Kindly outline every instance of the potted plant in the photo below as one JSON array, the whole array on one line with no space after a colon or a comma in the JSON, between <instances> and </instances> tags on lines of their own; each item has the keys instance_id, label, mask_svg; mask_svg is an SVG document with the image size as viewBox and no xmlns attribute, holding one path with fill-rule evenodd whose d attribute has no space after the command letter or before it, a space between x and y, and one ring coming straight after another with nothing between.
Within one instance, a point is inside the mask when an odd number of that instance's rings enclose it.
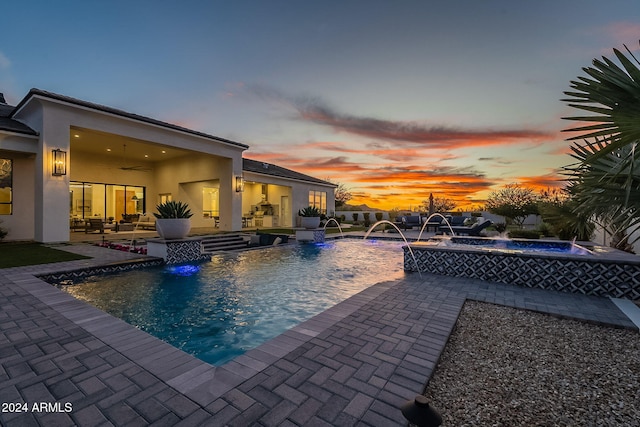
<instances>
[{"instance_id":1,"label":"potted plant","mask_svg":"<svg viewBox=\"0 0 640 427\"><path fill-rule=\"evenodd\" d=\"M302 227L309 229L314 229L319 227L321 219L321 213L319 209L313 206L309 206L305 208L300 210L298 214L301 218L301 223Z\"/></svg>"},{"instance_id":2,"label":"potted plant","mask_svg":"<svg viewBox=\"0 0 640 427\"><path fill-rule=\"evenodd\" d=\"M167 201L156 206L158 213L153 213L156 218L156 229L161 238L166 239L181 239L187 237L191 227L190 219L192 215L187 203L183 203L178 201Z\"/></svg>"}]
</instances>

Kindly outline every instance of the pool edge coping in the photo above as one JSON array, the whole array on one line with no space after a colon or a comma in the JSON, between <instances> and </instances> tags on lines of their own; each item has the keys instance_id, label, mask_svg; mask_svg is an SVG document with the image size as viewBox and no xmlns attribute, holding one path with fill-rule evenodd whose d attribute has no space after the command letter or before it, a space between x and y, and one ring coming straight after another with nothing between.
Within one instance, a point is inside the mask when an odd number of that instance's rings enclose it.
<instances>
[{"instance_id":1,"label":"pool edge coping","mask_svg":"<svg viewBox=\"0 0 640 427\"><path fill-rule=\"evenodd\" d=\"M70 270L62 265L57 270L50 263L45 271L22 271L26 268L7 269L4 277L74 324L112 348L174 389L204 407L211 403L246 380L261 372L286 355L336 324L399 283L402 279L382 281L374 284L256 347L222 365L216 366L203 361L170 344L67 293L38 277Z\"/></svg>"}]
</instances>

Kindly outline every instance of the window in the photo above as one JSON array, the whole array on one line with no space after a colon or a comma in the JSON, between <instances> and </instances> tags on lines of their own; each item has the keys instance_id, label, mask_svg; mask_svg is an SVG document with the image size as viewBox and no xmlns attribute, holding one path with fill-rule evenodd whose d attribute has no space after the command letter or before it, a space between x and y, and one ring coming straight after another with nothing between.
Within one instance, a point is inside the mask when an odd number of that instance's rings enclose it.
<instances>
[{"instance_id":1,"label":"window","mask_svg":"<svg viewBox=\"0 0 640 427\"><path fill-rule=\"evenodd\" d=\"M309 205L320 209L321 213L326 214L327 212L327 208L326 204L327 194L326 192L316 191L309 191Z\"/></svg>"},{"instance_id":2,"label":"window","mask_svg":"<svg viewBox=\"0 0 640 427\"><path fill-rule=\"evenodd\" d=\"M127 215L141 214L145 212L145 197L146 191L144 187L94 183L72 182L70 184L71 199L70 210L71 217L84 218L95 216L118 220L123 219Z\"/></svg>"},{"instance_id":3,"label":"window","mask_svg":"<svg viewBox=\"0 0 640 427\"><path fill-rule=\"evenodd\" d=\"M13 165L11 159L4 159L0 158L0 215L12 215L12 185Z\"/></svg>"}]
</instances>

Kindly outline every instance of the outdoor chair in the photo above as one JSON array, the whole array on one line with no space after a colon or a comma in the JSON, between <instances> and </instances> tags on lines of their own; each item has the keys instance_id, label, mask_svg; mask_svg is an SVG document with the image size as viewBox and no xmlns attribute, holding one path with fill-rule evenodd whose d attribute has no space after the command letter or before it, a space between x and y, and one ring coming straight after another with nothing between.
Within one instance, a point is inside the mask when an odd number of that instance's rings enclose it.
<instances>
[{"instance_id":1,"label":"outdoor chair","mask_svg":"<svg viewBox=\"0 0 640 427\"><path fill-rule=\"evenodd\" d=\"M102 220L102 218L88 218L85 222L85 233L88 233L90 231L99 231L101 234L104 233L104 224Z\"/></svg>"},{"instance_id":2,"label":"outdoor chair","mask_svg":"<svg viewBox=\"0 0 640 427\"><path fill-rule=\"evenodd\" d=\"M471 226L452 226L453 232L457 235L480 236L480 232L486 228L493 224L493 222L487 219L477 223Z\"/></svg>"}]
</instances>

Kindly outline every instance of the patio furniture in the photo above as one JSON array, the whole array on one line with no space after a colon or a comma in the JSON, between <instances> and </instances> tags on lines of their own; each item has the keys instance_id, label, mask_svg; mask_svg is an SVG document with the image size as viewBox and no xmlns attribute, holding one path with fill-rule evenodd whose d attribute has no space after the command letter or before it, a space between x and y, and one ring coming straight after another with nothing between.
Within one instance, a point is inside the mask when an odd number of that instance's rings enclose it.
<instances>
[{"instance_id":1,"label":"patio furniture","mask_svg":"<svg viewBox=\"0 0 640 427\"><path fill-rule=\"evenodd\" d=\"M146 229L155 230L156 228L156 218L152 215L142 215L138 217L137 225L138 229Z\"/></svg>"},{"instance_id":2,"label":"patio furniture","mask_svg":"<svg viewBox=\"0 0 640 427\"><path fill-rule=\"evenodd\" d=\"M85 233L88 233L90 231L99 231L101 234L104 233L105 228L104 225L102 218L88 218L85 222Z\"/></svg>"},{"instance_id":3,"label":"patio furniture","mask_svg":"<svg viewBox=\"0 0 640 427\"><path fill-rule=\"evenodd\" d=\"M71 230L75 232L76 231L85 229L85 220L82 218L76 217L74 217L70 219L70 226Z\"/></svg>"},{"instance_id":4,"label":"patio furniture","mask_svg":"<svg viewBox=\"0 0 640 427\"><path fill-rule=\"evenodd\" d=\"M451 232L449 224L452 228L459 227L464 227L465 221L471 217L465 216L447 216L446 218L449 225L447 225L443 220L437 231L440 233L447 234Z\"/></svg>"},{"instance_id":5,"label":"patio furniture","mask_svg":"<svg viewBox=\"0 0 640 427\"><path fill-rule=\"evenodd\" d=\"M429 232L430 229L433 229L434 232L437 232L439 228L442 224L443 218L439 216L431 218L431 220L427 222L422 225L424 227L425 231Z\"/></svg>"},{"instance_id":6,"label":"patio furniture","mask_svg":"<svg viewBox=\"0 0 640 427\"><path fill-rule=\"evenodd\" d=\"M412 216L414 215L404 215L396 218L395 224L400 228L404 230L411 229L415 226L420 227L421 223L421 215Z\"/></svg>"},{"instance_id":7,"label":"patio furniture","mask_svg":"<svg viewBox=\"0 0 640 427\"><path fill-rule=\"evenodd\" d=\"M451 227L454 233L458 235L479 236L481 231L493 224L493 222L487 219L480 222L478 222L471 226L453 226Z\"/></svg>"}]
</instances>

